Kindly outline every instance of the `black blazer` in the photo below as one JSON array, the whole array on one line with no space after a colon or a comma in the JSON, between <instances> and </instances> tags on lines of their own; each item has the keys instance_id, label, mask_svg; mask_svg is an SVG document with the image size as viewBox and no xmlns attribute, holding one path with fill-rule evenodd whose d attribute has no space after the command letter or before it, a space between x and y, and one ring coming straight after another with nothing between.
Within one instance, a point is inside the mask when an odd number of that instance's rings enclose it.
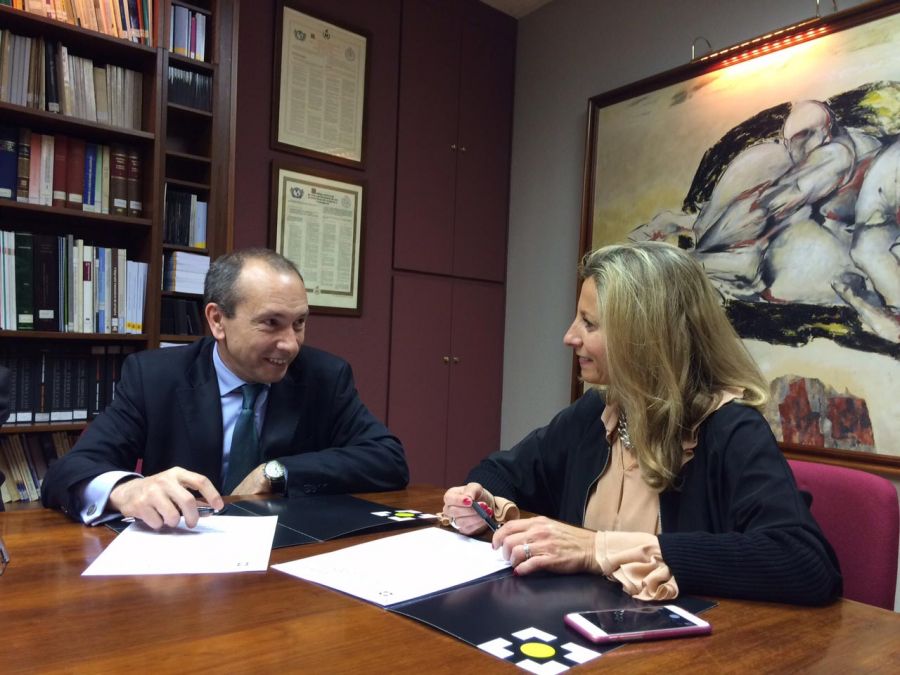
<instances>
[{"instance_id":1,"label":"black blazer","mask_svg":"<svg viewBox=\"0 0 900 675\"><path fill-rule=\"evenodd\" d=\"M50 466L42 485L42 502L46 507L59 508L77 520L81 506L76 500L81 482L112 470L133 470L141 458L143 475L153 475L176 465L205 475L221 490L223 427L220 398L212 355L215 341L208 336L188 346L138 352L125 359L113 402L90 425L70 452ZM282 381L271 385L259 443L265 460L278 458L288 470L287 494L339 493L401 489L408 483L408 470L400 441L370 413L359 398L348 362L311 347L303 347Z\"/></svg>"}]
</instances>

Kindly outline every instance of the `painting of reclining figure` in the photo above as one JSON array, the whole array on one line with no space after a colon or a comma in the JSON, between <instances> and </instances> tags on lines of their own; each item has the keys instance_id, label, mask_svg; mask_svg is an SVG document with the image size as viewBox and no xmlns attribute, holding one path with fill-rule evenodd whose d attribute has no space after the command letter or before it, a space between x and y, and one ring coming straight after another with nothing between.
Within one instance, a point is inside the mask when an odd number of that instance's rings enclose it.
<instances>
[{"instance_id":1,"label":"painting of reclining figure","mask_svg":"<svg viewBox=\"0 0 900 675\"><path fill-rule=\"evenodd\" d=\"M591 101L589 193L585 245L592 247L618 240L664 239L693 252L720 293L735 327L770 380L773 398L767 415L779 440L790 445L900 456L900 224L900 14L891 14L767 55L646 91L650 81L639 83L630 97L600 95Z\"/></svg>"}]
</instances>

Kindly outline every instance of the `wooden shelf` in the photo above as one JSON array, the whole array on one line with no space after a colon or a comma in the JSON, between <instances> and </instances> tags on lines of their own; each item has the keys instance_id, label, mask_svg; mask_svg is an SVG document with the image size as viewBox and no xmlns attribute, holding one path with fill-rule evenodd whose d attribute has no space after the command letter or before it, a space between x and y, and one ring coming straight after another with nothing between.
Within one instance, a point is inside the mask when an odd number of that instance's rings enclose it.
<instances>
[{"instance_id":1,"label":"wooden shelf","mask_svg":"<svg viewBox=\"0 0 900 675\"><path fill-rule=\"evenodd\" d=\"M168 102L167 107L171 112L180 113L211 119L214 116L212 112L186 105Z\"/></svg>"},{"instance_id":2,"label":"wooden shelf","mask_svg":"<svg viewBox=\"0 0 900 675\"><path fill-rule=\"evenodd\" d=\"M144 217L134 217L95 213L62 207L51 207L39 205L22 203L5 199L0 201L0 213L8 213L10 218L16 218L26 215L43 219L50 217L57 223L73 223L77 221L88 224L96 224L113 225L117 228L142 229L150 229L153 225L152 219Z\"/></svg>"},{"instance_id":3,"label":"wooden shelf","mask_svg":"<svg viewBox=\"0 0 900 675\"><path fill-rule=\"evenodd\" d=\"M84 119L22 106L0 101L0 113L6 125L35 127L44 132L52 132L81 137L87 137L100 142L118 142L135 145L151 145L156 137L154 133L99 123Z\"/></svg>"},{"instance_id":4,"label":"wooden shelf","mask_svg":"<svg viewBox=\"0 0 900 675\"><path fill-rule=\"evenodd\" d=\"M209 250L206 248L187 246L163 242L163 251L181 251L205 255L209 255Z\"/></svg>"},{"instance_id":5,"label":"wooden shelf","mask_svg":"<svg viewBox=\"0 0 900 675\"><path fill-rule=\"evenodd\" d=\"M211 163L211 157L171 150L166 150L166 158L173 158L207 164Z\"/></svg>"},{"instance_id":6,"label":"wooden shelf","mask_svg":"<svg viewBox=\"0 0 900 675\"><path fill-rule=\"evenodd\" d=\"M58 423L36 424L11 424L0 427L0 433L5 435L23 433L36 433L66 431L80 431L87 427L88 422L56 422Z\"/></svg>"},{"instance_id":7,"label":"wooden shelf","mask_svg":"<svg viewBox=\"0 0 900 675\"><path fill-rule=\"evenodd\" d=\"M70 341L107 342L111 343L122 342L130 343L141 342L146 342L148 338L146 334L104 333L87 333L44 331L20 331L0 330L0 338L31 340L59 340Z\"/></svg>"},{"instance_id":8,"label":"wooden shelf","mask_svg":"<svg viewBox=\"0 0 900 675\"><path fill-rule=\"evenodd\" d=\"M203 293L191 293L171 291L167 291L163 290L165 291L161 291L161 296L164 297L182 298L191 299L199 299L203 297Z\"/></svg>"},{"instance_id":9,"label":"wooden shelf","mask_svg":"<svg viewBox=\"0 0 900 675\"><path fill-rule=\"evenodd\" d=\"M207 183L201 183L179 179L173 178L166 178L165 182L170 185L174 186L187 188L193 190L197 190L206 191L210 190L210 185Z\"/></svg>"},{"instance_id":10,"label":"wooden shelf","mask_svg":"<svg viewBox=\"0 0 900 675\"><path fill-rule=\"evenodd\" d=\"M160 334L160 342L181 342L187 344L191 343L200 339L204 336L200 335L192 335L170 334Z\"/></svg>"},{"instance_id":11,"label":"wooden shelf","mask_svg":"<svg viewBox=\"0 0 900 675\"><path fill-rule=\"evenodd\" d=\"M214 64L171 52L169 54L169 62L170 66L174 66L182 68L186 68L193 71L213 75L216 69Z\"/></svg>"}]
</instances>

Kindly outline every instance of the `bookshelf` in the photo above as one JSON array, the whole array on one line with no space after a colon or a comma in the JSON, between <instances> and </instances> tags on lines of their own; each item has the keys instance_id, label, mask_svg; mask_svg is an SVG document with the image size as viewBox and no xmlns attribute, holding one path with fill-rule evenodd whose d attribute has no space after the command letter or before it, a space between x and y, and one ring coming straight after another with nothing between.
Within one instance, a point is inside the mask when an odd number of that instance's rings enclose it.
<instances>
[{"instance_id":1,"label":"bookshelf","mask_svg":"<svg viewBox=\"0 0 900 675\"><path fill-rule=\"evenodd\" d=\"M0 29L7 35L23 36L64 45L68 54L89 59L96 68L116 67L139 73L134 101L140 101L136 128L62 114L11 102L8 96L0 101L0 128L28 129L34 134L71 138L111 149L125 147L138 157L138 181L133 181L141 213L114 214L110 198L108 213L88 211L65 205L51 205L0 198L0 231L63 238L59 251L65 251L65 239L125 252L128 260L146 265L142 323L138 332L65 331L68 315L84 305L66 299L75 274L62 283L67 289L59 293L60 330L26 330L14 322L0 330L0 364L30 372L33 386L51 387L41 366L22 362L52 355L54 364L64 364L66 355L77 359L104 358L110 363L103 377L115 379L122 360L132 351L197 340L196 320L192 320L192 335L163 329L162 307L172 301L201 303L201 295L163 291L164 257L175 252L213 258L231 248L235 97L238 0L156 0L152 5L152 26L145 26L148 45L0 5ZM166 234L167 194L173 189L191 193L206 205L206 231L198 245L172 241ZM7 423L0 431L1 438L21 437L26 448L30 437L64 432L73 439L98 411L95 407L85 418L36 423L33 413ZM183 92L173 91L170 67L204 83L208 105L184 99ZM188 17L186 54L171 48L176 14ZM40 394L31 393L32 409L39 405ZM61 276L72 261L64 260L58 270ZM0 80L4 53L0 40ZM184 35L184 24L179 19L178 29ZM70 365L59 365L67 375ZM59 405L75 405L69 399ZM108 396L115 395L107 383ZM43 405L51 398L48 390Z\"/></svg>"}]
</instances>

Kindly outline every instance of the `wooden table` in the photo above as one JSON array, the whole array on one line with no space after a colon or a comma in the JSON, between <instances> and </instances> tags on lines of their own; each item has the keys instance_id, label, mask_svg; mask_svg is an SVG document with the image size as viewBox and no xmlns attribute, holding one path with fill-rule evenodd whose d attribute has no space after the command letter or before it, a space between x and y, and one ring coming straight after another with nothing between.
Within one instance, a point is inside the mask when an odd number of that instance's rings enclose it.
<instances>
[{"instance_id":1,"label":"wooden table","mask_svg":"<svg viewBox=\"0 0 900 675\"><path fill-rule=\"evenodd\" d=\"M0 672L194 673L214 670L227 673L264 672L349 673L438 673L523 672L447 635L364 602L272 570L256 573L127 577L80 577L81 573L115 536L106 528L89 528L73 523L57 512L35 509L0 513L0 532L13 559L0 581ZM804 608L766 603L725 600L704 615L715 627L710 637L632 644L608 653L576 671L643 672L690 671L711 673L784 671L857 672L897 672L900 667L900 614L845 600L824 608ZM412 488L402 492L360 495L387 504L433 512L439 509L441 489ZM318 544L274 550L271 563L283 562L331 550L384 535L367 535Z\"/></svg>"}]
</instances>

